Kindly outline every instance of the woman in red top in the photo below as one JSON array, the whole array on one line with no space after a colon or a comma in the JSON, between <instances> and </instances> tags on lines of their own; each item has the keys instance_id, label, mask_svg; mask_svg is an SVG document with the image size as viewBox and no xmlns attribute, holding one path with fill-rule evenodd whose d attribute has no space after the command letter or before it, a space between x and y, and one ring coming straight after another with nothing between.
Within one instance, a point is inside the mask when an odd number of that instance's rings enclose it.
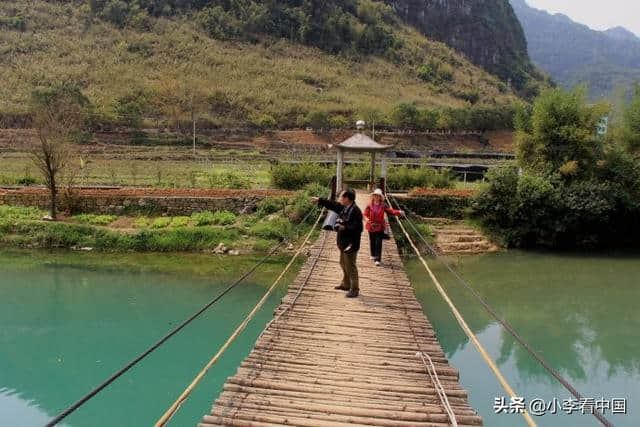
<instances>
[{"instance_id":1,"label":"woman in red top","mask_svg":"<svg viewBox=\"0 0 640 427\"><path fill-rule=\"evenodd\" d=\"M380 265L382 250L382 243L386 227L385 214L397 216L404 216L404 211L393 209L384 203L382 189L376 189L371 195L371 200L364 212L364 216L367 220L366 224L366 228L369 234L371 253L371 257L375 262L376 266Z\"/></svg>"}]
</instances>

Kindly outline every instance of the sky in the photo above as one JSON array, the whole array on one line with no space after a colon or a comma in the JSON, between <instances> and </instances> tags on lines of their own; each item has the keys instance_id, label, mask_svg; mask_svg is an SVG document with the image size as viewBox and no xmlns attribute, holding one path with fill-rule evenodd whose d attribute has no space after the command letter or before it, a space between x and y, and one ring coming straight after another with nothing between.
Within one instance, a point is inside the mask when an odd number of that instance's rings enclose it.
<instances>
[{"instance_id":1,"label":"sky","mask_svg":"<svg viewBox=\"0 0 640 427\"><path fill-rule=\"evenodd\" d=\"M535 8L549 11L551 13L562 13L568 16L573 20L586 25L597 30L605 30L612 27L618 26L622 26L640 36L640 0L635 0L526 0L529 5Z\"/></svg>"}]
</instances>

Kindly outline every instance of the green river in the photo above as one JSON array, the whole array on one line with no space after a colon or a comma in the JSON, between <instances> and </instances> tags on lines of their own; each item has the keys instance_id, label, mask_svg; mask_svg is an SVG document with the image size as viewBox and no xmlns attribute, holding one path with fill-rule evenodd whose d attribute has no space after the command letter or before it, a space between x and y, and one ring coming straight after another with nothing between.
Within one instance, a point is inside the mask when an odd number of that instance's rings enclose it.
<instances>
[{"instance_id":1,"label":"green river","mask_svg":"<svg viewBox=\"0 0 640 427\"><path fill-rule=\"evenodd\" d=\"M40 426L142 351L248 269L259 258L164 254L107 254L0 250L0 426ZM606 415L617 426L640 425L640 256L551 254L516 251L491 255L448 259L516 330L585 396L599 400L626 399L627 415ZM287 258L277 258L267 264L174 338L65 420L64 426L150 426L179 394L246 315L287 262ZM443 268L432 261L436 272L472 328L518 394L527 400L542 399L550 404L557 398L559 414L536 417L539 426L598 426L593 416L563 414L562 402L571 395L510 337ZM484 418L487 426L524 426L521 415L495 414L494 401L506 394L457 324L426 275L421 264L412 258L406 261L409 276L452 364L460 370L462 386L470 391L470 402ZM170 425L193 427L208 409L224 382L250 350L295 273L290 274L261 313L206 377Z\"/></svg>"}]
</instances>

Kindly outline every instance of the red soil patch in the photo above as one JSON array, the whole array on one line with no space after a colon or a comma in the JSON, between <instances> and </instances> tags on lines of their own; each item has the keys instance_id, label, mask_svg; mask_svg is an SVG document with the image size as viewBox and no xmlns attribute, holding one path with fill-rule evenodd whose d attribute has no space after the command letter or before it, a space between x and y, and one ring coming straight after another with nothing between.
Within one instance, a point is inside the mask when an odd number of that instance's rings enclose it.
<instances>
[{"instance_id":1,"label":"red soil patch","mask_svg":"<svg viewBox=\"0 0 640 427\"><path fill-rule=\"evenodd\" d=\"M225 189L166 189L144 188L117 188L115 189L77 189L77 195L82 196L115 196L138 197L206 197L223 198L227 197L276 196L289 196L293 192L281 190L247 190ZM26 187L14 190L8 190L13 193L26 194L46 194L48 190L41 187Z\"/></svg>"},{"instance_id":2,"label":"red soil patch","mask_svg":"<svg viewBox=\"0 0 640 427\"><path fill-rule=\"evenodd\" d=\"M494 150L498 152L511 152L511 153L515 151L515 133L512 131L496 131L492 132L488 132L485 134L489 141L489 143Z\"/></svg>"},{"instance_id":3,"label":"red soil patch","mask_svg":"<svg viewBox=\"0 0 640 427\"><path fill-rule=\"evenodd\" d=\"M461 197L469 197L473 196L474 192L473 190L451 189L443 189L423 188L413 189L410 193L409 191L409 196L414 197L442 196Z\"/></svg>"}]
</instances>

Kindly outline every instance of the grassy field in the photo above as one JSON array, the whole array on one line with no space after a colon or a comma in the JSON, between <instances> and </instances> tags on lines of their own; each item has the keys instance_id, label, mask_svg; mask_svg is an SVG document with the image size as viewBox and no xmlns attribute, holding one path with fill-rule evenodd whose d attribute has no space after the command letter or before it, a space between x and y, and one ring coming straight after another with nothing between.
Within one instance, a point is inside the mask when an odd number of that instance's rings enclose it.
<instances>
[{"instance_id":1,"label":"grassy field","mask_svg":"<svg viewBox=\"0 0 640 427\"><path fill-rule=\"evenodd\" d=\"M80 156L71 160L71 167L62 180L68 182L71 178L76 185L149 186L167 188L201 188L230 187L225 180L230 176L237 177L238 181L235 186L241 188L270 188L269 163L265 161L247 161L231 158L226 162L217 161L213 162L203 158L192 160L133 160L105 158L99 156L83 157L84 168L80 167ZM42 177L27 153L6 153L0 156L0 185L14 185L24 182L42 183Z\"/></svg>"},{"instance_id":2,"label":"grassy field","mask_svg":"<svg viewBox=\"0 0 640 427\"><path fill-rule=\"evenodd\" d=\"M106 159L99 157L84 157L84 168L80 168L80 157L72 160L70 171L63 176L63 183L72 179L73 185L90 186L98 185L113 186L133 186L167 188L241 188L264 189L273 187L270 171L272 165L267 161L235 159L231 158L227 161L210 161L204 158L197 160L160 160L144 160ZM23 153L0 154L0 185L42 184L42 177L27 154ZM482 182L468 182L456 181L455 188L476 190ZM422 159L423 163L431 161L441 163L446 162L446 159ZM477 163L500 164L500 161L479 161ZM366 166L364 162L356 167L359 170Z\"/></svg>"},{"instance_id":3,"label":"grassy field","mask_svg":"<svg viewBox=\"0 0 640 427\"><path fill-rule=\"evenodd\" d=\"M330 55L320 50L283 41L266 38L257 43L226 42L211 39L186 18L158 18L150 31L144 32L118 28L100 21L89 22L88 7L40 0L17 0L10 2L0 2L0 17L23 16L25 24L24 30L4 28L0 32L0 82L0 112L25 112L29 96L34 87L65 79L77 81L96 108L96 114L117 119L116 102L136 94L145 106L148 125L157 126L157 118L170 116L187 121L190 117L189 104L192 94L198 105L198 117L211 123L226 126L249 122L265 113L279 121L291 120L310 111L324 111L348 116L374 109L386 114L403 101L423 107L461 107L470 105L460 94L477 93L479 103L490 105L511 103L517 99L497 78L474 66L462 56L443 44L430 41L409 27L400 25L393 30L404 43L407 57L396 63L374 56ZM453 73L451 81L443 83L427 83L418 77L417 69L431 59L449 65Z\"/></svg>"}]
</instances>

